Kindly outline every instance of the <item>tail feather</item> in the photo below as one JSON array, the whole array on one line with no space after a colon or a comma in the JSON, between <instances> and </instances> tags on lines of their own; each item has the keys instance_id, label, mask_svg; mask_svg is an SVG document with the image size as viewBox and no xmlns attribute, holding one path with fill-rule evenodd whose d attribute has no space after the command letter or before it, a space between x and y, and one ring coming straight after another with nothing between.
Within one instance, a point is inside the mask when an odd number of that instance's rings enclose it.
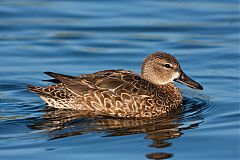
<instances>
[{"instance_id":1,"label":"tail feather","mask_svg":"<svg viewBox=\"0 0 240 160\"><path fill-rule=\"evenodd\" d=\"M41 92L41 88L43 87L41 87L30 85L27 86L28 90L29 90L36 93Z\"/></svg>"},{"instance_id":2,"label":"tail feather","mask_svg":"<svg viewBox=\"0 0 240 160\"><path fill-rule=\"evenodd\" d=\"M57 94L61 94L59 93L64 92L63 87L64 89L64 84L60 83L60 84L44 87L42 87L30 85L27 86L28 90L29 90L39 95L46 96L52 96L54 97L59 95Z\"/></svg>"}]
</instances>

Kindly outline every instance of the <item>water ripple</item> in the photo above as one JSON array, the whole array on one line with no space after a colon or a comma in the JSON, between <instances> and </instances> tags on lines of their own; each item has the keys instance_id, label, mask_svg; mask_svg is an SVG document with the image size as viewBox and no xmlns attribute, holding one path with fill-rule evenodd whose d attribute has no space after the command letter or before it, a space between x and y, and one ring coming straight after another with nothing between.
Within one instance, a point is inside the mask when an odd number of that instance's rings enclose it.
<instances>
[{"instance_id":1,"label":"water ripple","mask_svg":"<svg viewBox=\"0 0 240 160\"><path fill-rule=\"evenodd\" d=\"M12 159L98 159L162 159L166 158L185 159L239 159L239 88L239 44L239 5L237 0L201 1L183 0L180 4L177 0L167 1L146 0L142 1L112 1L104 0L99 3L95 0L83 1L70 0L66 1L49 0L0 0L0 47L0 157L5 160ZM47 110L41 100L26 90L26 84L46 85L39 80L47 78L41 72L52 71L74 75L94 72L107 69L126 69L140 73L141 63L148 54L157 50L162 50L173 54L180 60L182 68L191 76L204 86L204 91L183 90L184 96L184 104L180 113L173 113L168 116L153 120L143 120L120 119L101 117L89 117L85 114L58 110Z\"/></svg>"}]
</instances>

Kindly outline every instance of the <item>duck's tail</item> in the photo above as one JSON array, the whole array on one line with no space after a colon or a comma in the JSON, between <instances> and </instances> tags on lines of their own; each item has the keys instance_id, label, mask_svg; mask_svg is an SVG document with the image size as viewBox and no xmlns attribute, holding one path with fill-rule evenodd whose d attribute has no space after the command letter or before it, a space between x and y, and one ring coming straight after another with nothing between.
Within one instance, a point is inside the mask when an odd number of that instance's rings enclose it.
<instances>
[{"instance_id":1,"label":"duck's tail","mask_svg":"<svg viewBox=\"0 0 240 160\"><path fill-rule=\"evenodd\" d=\"M28 90L32 92L40 94L41 93L43 93L43 87L35 86L31 85L27 85Z\"/></svg>"}]
</instances>

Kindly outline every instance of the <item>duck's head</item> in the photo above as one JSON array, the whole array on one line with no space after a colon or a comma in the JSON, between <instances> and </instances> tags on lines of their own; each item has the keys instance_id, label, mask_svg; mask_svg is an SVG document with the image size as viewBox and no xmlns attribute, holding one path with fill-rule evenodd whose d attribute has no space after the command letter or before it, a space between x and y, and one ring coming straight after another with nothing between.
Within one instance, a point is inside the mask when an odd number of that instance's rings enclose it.
<instances>
[{"instance_id":1,"label":"duck's head","mask_svg":"<svg viewBox=\"0 0 240 160\"><path fill-rule=\"evenodd\" d=\"M144 61L143 65L142 66L142 77L147 80L157 85L164 85L170 82L171 82L175 81L183 84L195 89L198 89L203 90L203 87L197 82L193 80L184 73L181 68L176 58L171 55L167 53L161 52L155 52L147 57Z\"/></svg>"}]
</instances>

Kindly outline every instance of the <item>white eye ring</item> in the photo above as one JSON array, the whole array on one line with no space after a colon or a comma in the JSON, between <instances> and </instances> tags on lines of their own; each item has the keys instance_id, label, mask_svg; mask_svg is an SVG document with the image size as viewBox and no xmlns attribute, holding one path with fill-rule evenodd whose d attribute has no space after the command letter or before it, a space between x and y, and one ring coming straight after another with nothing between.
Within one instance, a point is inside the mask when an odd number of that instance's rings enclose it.
<instances>
[{"instance_id":1,"label":"white eye ring","mask_svg":"<svg viewBox=\"0 0 240 160\"><path fill-rule=\"evenodd\" d=\"M164 67L170 69L168 68L172 68L172 65L168 63L164 64Z\"/></svg>"}]
</instances>

